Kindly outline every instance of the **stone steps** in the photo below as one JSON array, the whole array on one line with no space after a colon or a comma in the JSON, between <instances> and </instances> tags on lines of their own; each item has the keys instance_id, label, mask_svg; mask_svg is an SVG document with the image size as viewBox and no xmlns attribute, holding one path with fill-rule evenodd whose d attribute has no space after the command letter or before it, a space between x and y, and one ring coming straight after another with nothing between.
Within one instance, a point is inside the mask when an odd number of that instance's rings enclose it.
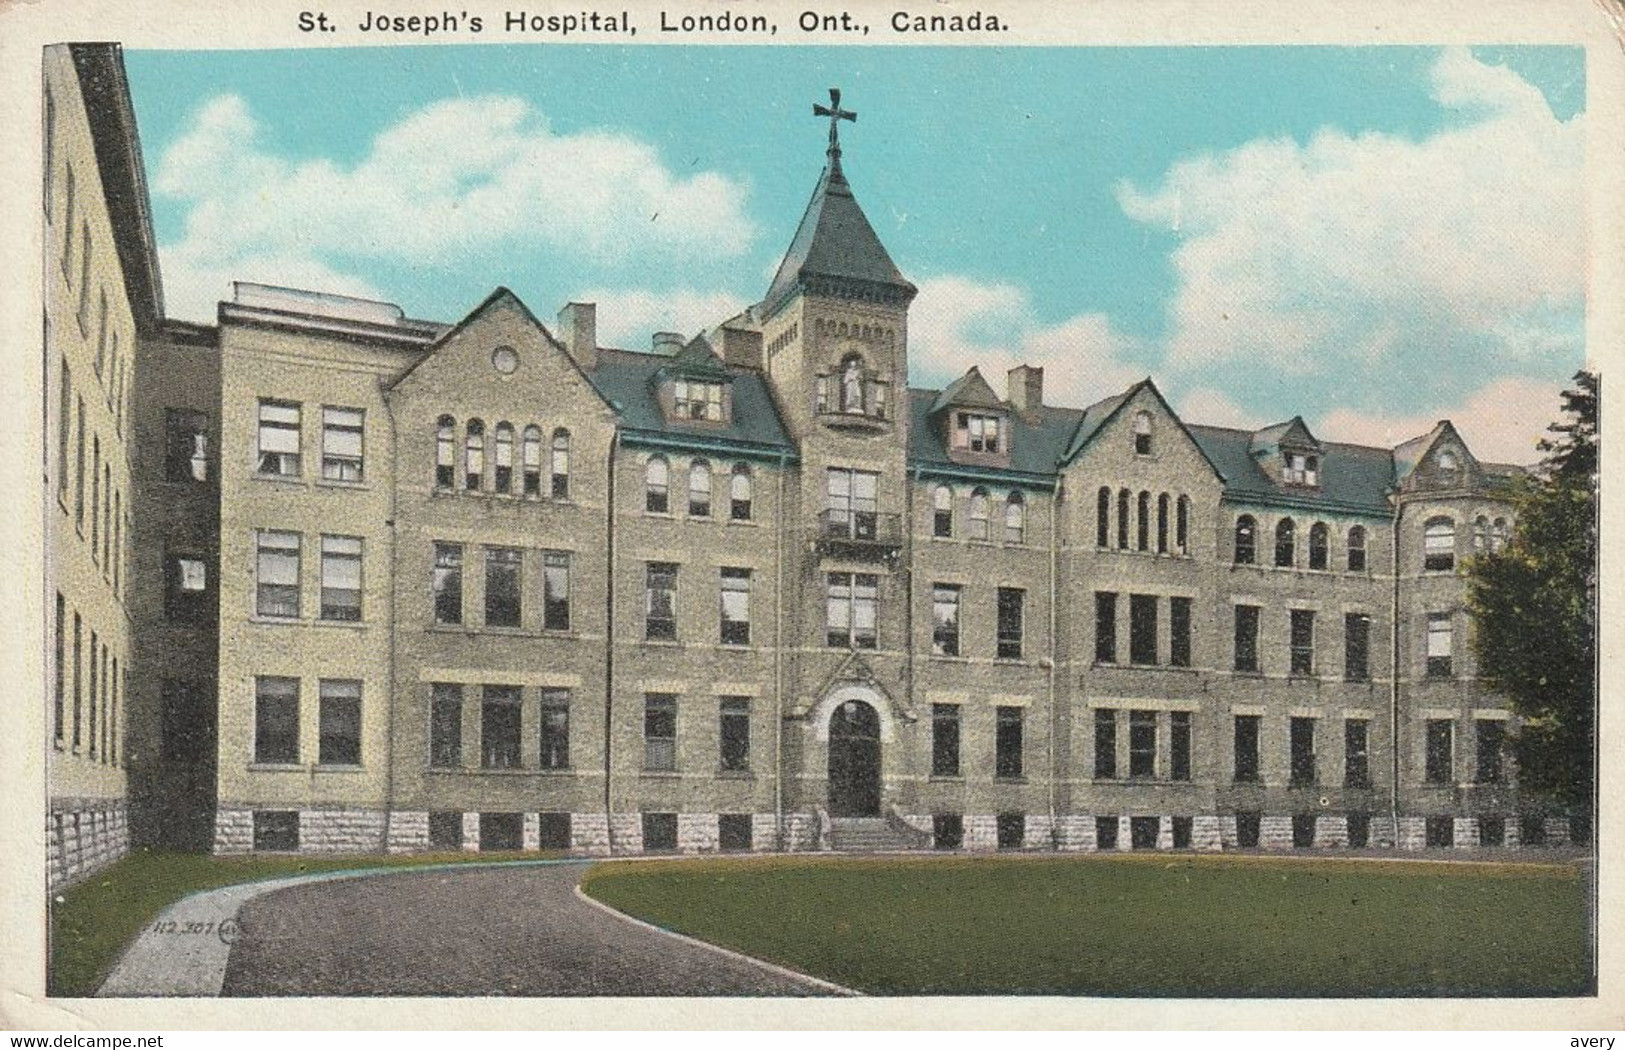
<instances>
[{"instance_id":1,"label":"stone steps","mask_svg":"<svg viewBox=\"0 0 1625 1050\"><path fill-rule=\"evenodd\" d=\"M842 817L830 819L831 845L834 850L842 852L878 852L924 848L918 835L910 835L890 823L887 819L879 817L869 818Z\"/></svg>"}]
</instances>

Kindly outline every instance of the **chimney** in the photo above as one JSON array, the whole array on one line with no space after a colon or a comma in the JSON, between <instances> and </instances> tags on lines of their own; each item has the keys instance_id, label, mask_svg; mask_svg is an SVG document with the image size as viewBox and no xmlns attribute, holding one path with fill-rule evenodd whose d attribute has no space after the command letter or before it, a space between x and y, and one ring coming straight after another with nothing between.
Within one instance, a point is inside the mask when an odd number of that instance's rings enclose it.
<instances>
[{"instance_id":1,"label":"chimney","mask_svg":"<svg viewBox=\"0 0 1625 1050\"><path fill-rule=\"evenodd\" d=\"M1007 398L1016 411L1025 416L1035 416L1043 406L1043 368L1023 364L1009 370L1007 374Z\"/></svg>"},{"instance_id":2,"label":"chimney","mask_svg":"<svg viewBox=\"0 0 1625 1050\"><path fill-rule=\"evenodd\" d=\"M570 355L583 370L592 371L597 365L596 304L570 302L563 307L558 316L558 330L566 349Z\"/></svg>"},{"instance_id":3,"label":"chimney","mask_svg":"<svg viewBox=\"0 0 1625 1050\"><path fill-rule=\"evenodd\" d=\"M670 332L655 332L652 337L652 349L653 353L666 356L673 356L681 350L685 343L685 339L680 333Z\"/></svg>"},{"instance_id":4,"label":"chimney","mask_svg":"<svg viewBox=\"0 0 1625 1050\"><path fill-rule=\"evenodd\" d=\"M731 366L758 370L762 369L763 341L761 332L742 328L723 327L719 333L723 360Z\"/></svg>"}]
</instances>

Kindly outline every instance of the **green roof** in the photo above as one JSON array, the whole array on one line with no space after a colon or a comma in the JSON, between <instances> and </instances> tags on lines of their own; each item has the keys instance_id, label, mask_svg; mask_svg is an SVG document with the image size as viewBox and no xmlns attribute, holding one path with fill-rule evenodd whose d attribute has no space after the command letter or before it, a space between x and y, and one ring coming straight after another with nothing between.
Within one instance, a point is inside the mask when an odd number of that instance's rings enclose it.
<instances>
[{"instance_id":1,"label":"green roof","mask_svg":"<svg viewBox=\"0 0 1625 1050\"><path fill-rule=\"evenodd\" d=\"M1328 442L1321 443L1318 489L1282 486L1261 468L1252 452L1255 432L1191 424L1186 429L1224 478L1226 498L1239 501L1311 507L1357 513L1385 515L1389 513L1388 494L1394 483L1393 453L1387 449Z\"/></svg>"},{"instance_id":2,"label":"green roof","mask_svg":"<svg viewBox=\"0 0 1625 1050\"><path fill-rule=\"evenodd\" d=\"M940 395L936 390L911 389L909 393L910 429L908 455L910 465L918 469L961 475L967 478L1004 476L1017 481L1016 475L1030 475L1032 481L1048 484L1055 476L1082 414L1075 409L1044 406L1038 412L1034 421L1030 422L1019 413L1010 413L1007 424L1011 454L1009 468L989 468L956 463L949 458L944 437L933 415L933 408Z\"/></svg>"},{"instance_id":3,"label":"green roof","mask_svg":"<svg viewBox=\"0 0 1625 1050\"><path fill-rule=\"evenodd\" d=\"M660 444L668 446L690 443L697 449L736 448L740 454L757 453L795 456L795 449L784 427L761 372L721 365L730 380L733 402L730 420L724 425L697 422L669 421L658 400L657 374L672 364L673 357L608 348L598 350L598 365L587 376L618 413L628 441L636 442L640 435L657 436Z\"/></svg>"},{"instance_id":4,"label":"green roof","mask_svg":"<svg viewBox=\"0 0 1625 1050\"><path fill-rule=\"evenodd\" d=\"M795 235L763 302L764 314L771 315L803 285L819 281L842 282L888 291L904 302L911 300L917 289L903 277L879 239L838 168L833 172L825 167Z\"/></svg>"}]
</instances>

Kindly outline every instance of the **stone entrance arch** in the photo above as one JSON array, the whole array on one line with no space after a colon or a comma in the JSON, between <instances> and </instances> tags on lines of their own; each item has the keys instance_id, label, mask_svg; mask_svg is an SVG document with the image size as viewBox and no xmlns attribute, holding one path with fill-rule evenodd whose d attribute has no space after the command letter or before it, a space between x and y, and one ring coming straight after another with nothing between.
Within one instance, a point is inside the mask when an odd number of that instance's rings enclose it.
<instances>
[{"instance_id":1,"label":"stone entrance arch","mask_svg":"<svg viewBox=\"0 0 1625 1050\"><path fill-rule=\"evenodd\" d=\"M878 709L866 700L853 698L834 706L827 723L828 741L828 801L832 816L876 816L880 815L882 722Z\"/></svg>"}]
</instances>

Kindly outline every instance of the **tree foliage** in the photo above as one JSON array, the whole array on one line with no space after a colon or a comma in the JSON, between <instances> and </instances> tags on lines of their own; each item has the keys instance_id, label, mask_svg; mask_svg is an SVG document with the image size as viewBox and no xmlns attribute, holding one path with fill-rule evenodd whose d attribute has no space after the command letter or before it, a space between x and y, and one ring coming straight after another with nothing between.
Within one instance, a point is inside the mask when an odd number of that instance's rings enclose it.
<instances>
[{"instance_id":1,"label":"tree foliage","mask_svg":"<svg viewBox=\"0 0 1625 1050\"><path fill-rule=\"evenodd\" d=\"M1481 674L1506 696L1521 723L1512 740L1522 787L1588 817L1593 805L1597 622L1597 494L1599 377L1583 370L1563 396L1563 419L1553 424L1539 448L1546 454L1537 470L1515 486L1516 520L1511 540L1502 551L1480 554L1468 567L1468 602L1476 627L1473 642Z\"/></svg>"}]
</instances>

